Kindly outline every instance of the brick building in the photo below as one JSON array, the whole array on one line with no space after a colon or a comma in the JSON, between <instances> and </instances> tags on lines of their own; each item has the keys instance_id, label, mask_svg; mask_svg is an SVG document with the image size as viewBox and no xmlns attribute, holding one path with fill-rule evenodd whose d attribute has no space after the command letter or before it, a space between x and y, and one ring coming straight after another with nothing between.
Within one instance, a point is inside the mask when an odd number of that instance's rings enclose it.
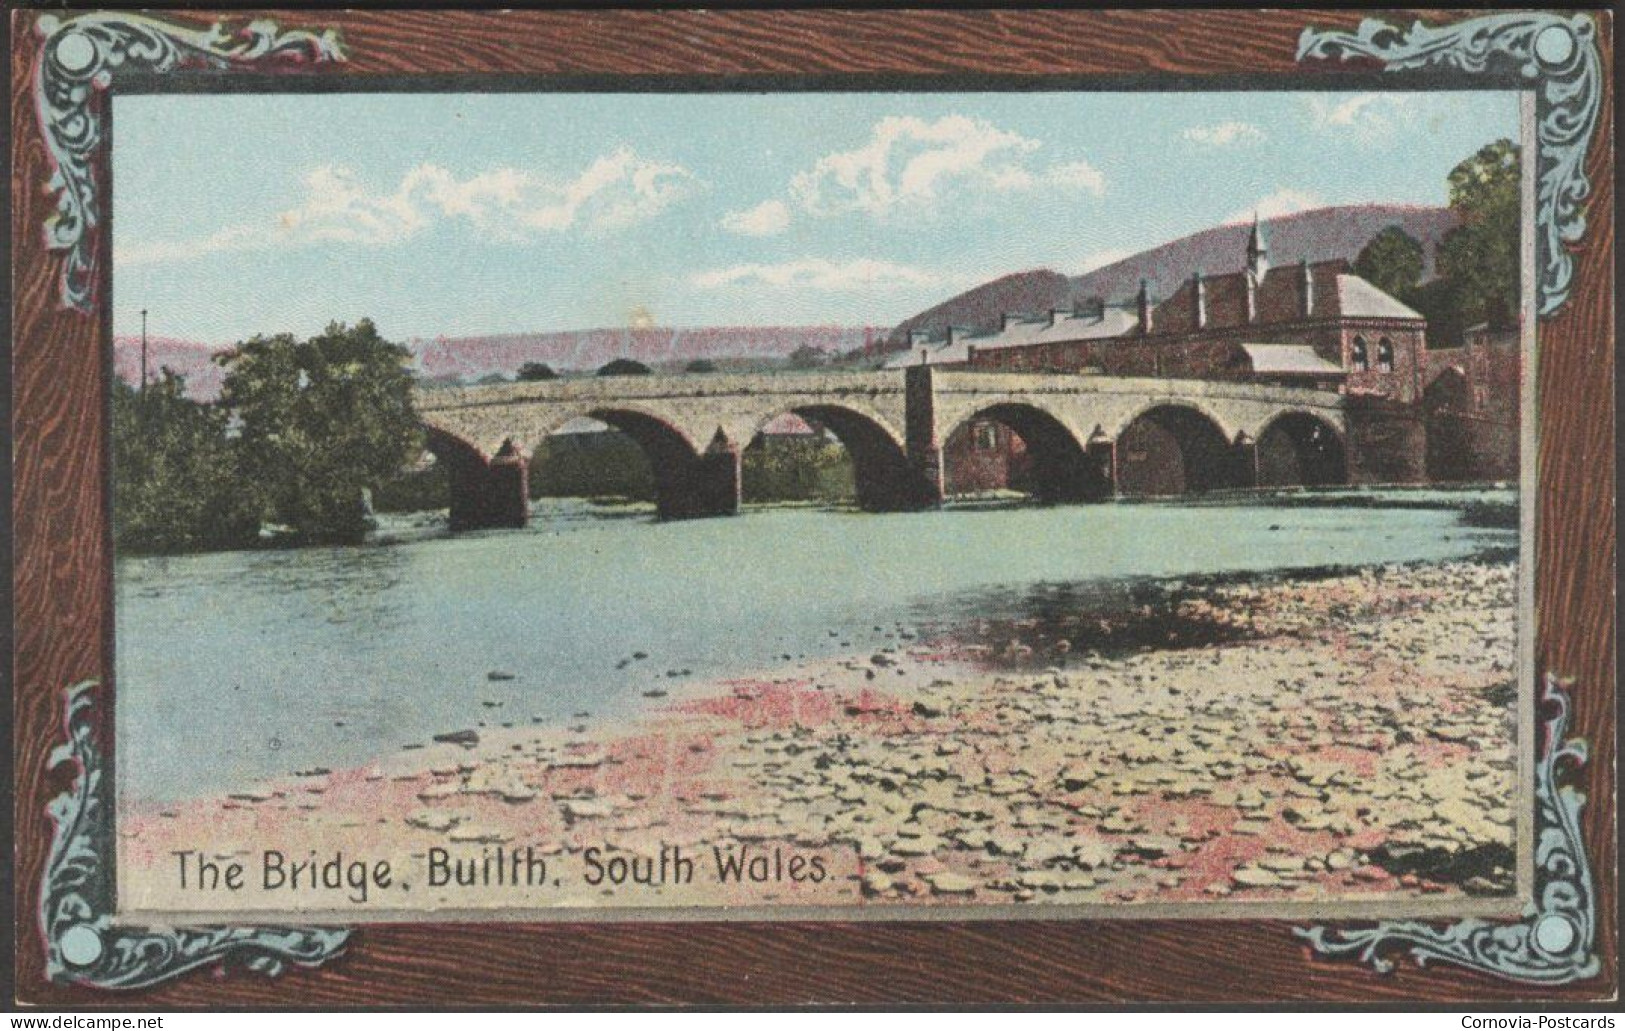
<instances>
[{"instance_id":1,"label":"brick building","mask_svg":"<svg viewBox=\"0 0 1625 1031\"><path fill-rule=\"evenodd\" d=\"M1519 466L1521 367L1521 336L1517 328L1494 329L1485 323L1465 330L1462 346L1428 352L1429 367L1423 401L1427 431L1427 471L1431 481L1516 480Z\"/></svg>"},{"instance_id":2,"label":"brick building","mask_svg":"<svg viewBox=\"0 0 1625 1031\"><path fill-rule=\"evenodd\" d=\"M965 366L976 369L1034 372L1091 372L1108 375L1240 380L1329 389L1409 404L1421 400L1428 369L1424 317L1353 273L1345 260L1270 268L1261 229L1255 221L1242 271L1212 276L1194 274L1167 298L1155 303L1144 285L1133 303L1109 305L1100 301L1068 311L1056 310L1036 319L1006 314L999 332L974 336L951 328L946 341L933 345L921 342L893 359L892 366L922 363Z\"/></svg>"},{"instance_id":3,"label":"brick building","mask_svg":"<svg viewBox=\"0 0 1625 1031\"><path fill-rule=\"evenodd\" d=\"M1360 482L1414 482L1428 478L1424 458L1427 449L1421 404L1430 376L1425 317L1355 274L1345 259L1271 268L1262 231L1255 219L1241 271L1217 275L1194 274L1163 300L1152 299L1144 282L1132 302L1109 304L1099 300L1035 318L1005 314L997 331L978 335L950 327L946 340L933 342L917 337L888 363L892 368L921 363L973 369L1256 382L1337 391L1356 399L1361 412L1353 451L1380 457L1381 465L1349 471ZM949 479L971 481L986 490L996 462L959 442L949 442ZM1127 441L1126 456L1156 451L1156 441ZM955 463L974 463L982 472L954 476ZM1170 486L1146 483L1145 492L1160 492Z\"/></svg>"}]
</instances>

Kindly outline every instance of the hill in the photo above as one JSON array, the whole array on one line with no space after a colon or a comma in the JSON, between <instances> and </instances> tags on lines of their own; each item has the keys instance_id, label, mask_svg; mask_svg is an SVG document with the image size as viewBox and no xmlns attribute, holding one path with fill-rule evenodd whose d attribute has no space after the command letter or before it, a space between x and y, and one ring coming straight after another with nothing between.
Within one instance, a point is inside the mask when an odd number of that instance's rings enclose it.
<instances>
[{"instance_id":1,"label":"hill","mask_svg":"<svg viewBox=\"0 0 1625 1031\"><path fill-rule=\"evenodd\" d=\"M813 347L832 354L880 352L887 332L885 327L828 325L824 326L649 328L604 328L559 332L407 340L421 378L428 382L471 382L494 374L511 378L525 362L542 362L561 372L589 372L617 358L629 358L659 369L680 368L691 360L707 358L721 365L780 361L802 347ZM203 400L218 395L224 370L210 360L223 346L154 336L148 341L148 373L155 378L164 366L186 377L189 395ZM139 379L140 339L121 335L114 340L114 371L124 382L134 383Z\"/></svg>"},{"instance_id":2,"label":"hill","mask_svg":"<svg viewBox=\"0 0 1625 1031\"><path fill-rule=\"evenodd\" d=\"M939 338L950 324L980 331L995 330L1003 313L1039 314L1051 308L1069 308L1079 301L1100 297L1110 302L1127 302L1135 296L1141 280L1147 280L1153 299L1166 298L1181 282L1199 270L1210 275L1242 270L1250 222L1235 222L1200 231L1072 278L1048 269L1013 273L966 291L898 324L886 342L887 351L907 347L909 331L922 328ZM1437 244L1457 220L1449 208L1402 205L1359 205L1315 209L1263 221L1270 262L1276 265L1343 258L1352 261L1377 233L1396 224L1422 243L1425 257L1424 279L1433 276Z\"/></svg>"}]
</instances>

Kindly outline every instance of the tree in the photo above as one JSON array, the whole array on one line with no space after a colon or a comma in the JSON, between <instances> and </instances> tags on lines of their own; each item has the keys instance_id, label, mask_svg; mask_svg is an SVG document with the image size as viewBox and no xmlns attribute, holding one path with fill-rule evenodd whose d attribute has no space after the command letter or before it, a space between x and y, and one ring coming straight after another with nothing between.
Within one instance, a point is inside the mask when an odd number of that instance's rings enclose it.
<instances>
[{"instance_id":1,"label":"tree","mask_svg":"<svg viewBox=\"0 0 1625 1031\"><path fill-rule=\"evenodd\" d=\"M184 378L167 369L143 392L118 380L112 388L113 536L118 551L166 552L245 545L255 540L259 529L258 506L253 493L241 490L235 446L228 436L226 412L217 407L186 399Z\"/></svg>"},{"instance_id":2,"label":"tree","mask_svg":"<svg viewBox=\"0 0 1625 1031\"><path fill-rule=\"evenodd\" d=\"M382 339L370 319L349 327L333 322L324 333L302 342L287 334L254 338L215 358L227 369L220 403L233 412L242 426L238 443L245 488L259 492L268 519L292 527L301 538L313 541L357 541L369 525L363 491L377 490L420 452L423 435L413 407L408 349Z\"/></svg>"},{"instance_id":3,"label":"tree","mask_svg":"<svg viewBox=\"0 0 1625 1031\"><path fill-rule=\"evenodd\" d=\"M1424 267L1424 253L1422 244L1397 225L1385 228L1369 241L1354 261L1353 272L1392 297L1404 299L1411 295L1420 282Z\"/></svg>"},{"instance_id":4,"label":"tree","mask_svg":"<svg viewBox=\"0 0 1625 1031\"><path fill-rule=\"evenodd\" d=\"M1484 320L1502 326L1514 319L1517 310L1520 275L1521 148L1506 138L1485 146L1448 173L1450 204L1459 217L1459 225L1444 236L1438 251L1439 273L1452 282L1460 317L1467 326Z\"/></svg>"},{"instance_id":5,"label":"tree","mask_svg":"<svg viewBox=\"0 0 1625 1031\"><path fill-rule=\"evenodd\" d=\"M539 362L525 362L519 368L517 374L517 380L523 382L553 380L558 378L558 374L547 364Z\"/></svg>"},{"instance_id":6,"label":"tree","mask_svg":"<svg viewBox=\"0 0 1625 1031\"><path fill-rule=\"evenodd\" d=\"M717 366L715 362L709 359L700 358L689 361L683 370L688 373L713 373L717 371Z\"/></svg>"},{"instance_id":7,"label":"tree","mask_svg":"<svg viewBox=\"0 0 1625 1031\"><path fill-rule=\"evenodd\" d=\"M789 368L801 370L816 368L827 364L829 356L824 350L815 346L805 344L795 349L788 357Z\"/></svg>"},{"instance_id":8,"label":"tree","mask_svg":"<svg viewBox=\"0 0 1625 1031\"><path fill-rule=\"evenodd\" d=\"M652 372L647 365L627 358L618 358L600 367L597 372L597 376L615 376L648 375Z\"/></svg>"}]
</instances>

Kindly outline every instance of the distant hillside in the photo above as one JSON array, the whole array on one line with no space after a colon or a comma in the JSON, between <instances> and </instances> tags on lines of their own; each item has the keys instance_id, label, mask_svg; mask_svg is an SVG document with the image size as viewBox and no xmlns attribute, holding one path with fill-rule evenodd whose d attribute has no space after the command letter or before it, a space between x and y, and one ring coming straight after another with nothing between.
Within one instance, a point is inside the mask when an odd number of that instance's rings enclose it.
<instances>
[{"instance_id":1,"label":"distant hillside","mask_svg":"<svg viewBox=\"0 0 1625 1031\"><path fill-rule=\"evenodd\" d=\"M421 375L430 380L456 376L469 381L495 372L512 375L523 362L543 362L558 371L592 371L617 358L629 358L654 367L677 367L700 358L717 361L782 359L806 345L835 354L881 351L889 329L883 326L817 326L604 328L574 331L407 341L419 358Z\"/></svg>"},{"instance_id":2,"label":"distant hillside","mask_svg":"<svg viewBox=\"0 0 1625 1031\"><path fill-rule=\"evenodd\" d=\"M884 326L820 326L661 328L616 328L478 337L412 339L406 342L416 357L419 375L426 381L473 381L496 373L511 378L525 362L542 362L561 372L594 370L616 358L630 358L657 368L677 368L700 357L724 364L780 360L807 345L834 354L881 351L888 331ZM186 377L189 395L200 399L217 396L224 371L210 360L220 346L168 338L149 338L148 373L155 378L164 366ZM140 338L120 336L114 340L114 373L130 384L139 380Z\"/></svg>"},{"instance_id":3,"label":"distant hillside","mask_svg":"<svg viewBox=\"0 0 1625 1031\"><path fill-rule=\"evenodd\" d=\"M1004 312L1034 314L1097 297L1112 302L1129 302L1145 278L1155 301L1168 297L1178 284L1195 273L1220 274L1242 270L1250 223L1240 222L1214 227L1170 242L1073 278L1046 269L1011 274L971 289L898 324L887 341L887 351L906 347L910 330L926 329L939 338L950 324L980 331L995 329ZM1277 265L1344 258L1352 261L1377 232L1396 224L1423 244L1425 260L1424 278L1432 277L1437 244L1457 220L1449 208L1400 205L1361 205L1323 208L1263 221L1270 262Z\"/></svg>"},{"instance_id":4,"label":"distant hillside","mask_svg":"<svg viewBox=\"0 0 1625 1031\"><path fill-rule=\"evenodd\" d=\"M148 373L150 379L157 380L162 369L167 368L185 377L188 395L196 398L212 398L218 394L225 370L211 361L212 355L220 349L213 345L164 337L150 337L148 344ZM135 384L140 378L141 346L139 337L117 336L114 340L113 362L115 375L126 383Z\"/></svg>"}]
</instances>

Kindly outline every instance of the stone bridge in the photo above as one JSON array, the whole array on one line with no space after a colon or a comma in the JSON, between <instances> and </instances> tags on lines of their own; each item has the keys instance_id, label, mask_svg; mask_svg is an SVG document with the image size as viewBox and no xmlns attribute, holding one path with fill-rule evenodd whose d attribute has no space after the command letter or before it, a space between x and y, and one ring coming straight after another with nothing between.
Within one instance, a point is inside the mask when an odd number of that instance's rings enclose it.
<instances>
[{"instance_id":1,"label":"stone bridge","mask_svg":"<svg viewBox=\"0 0 1625 1031\"><path fill-rule=\"evenodd\" d=\"M859 505L875 511L911 510L939 505L944 495L943 445L958 428L982 419L1004 423L1023 439L1031 458L1036 494L1048 501L1096 500L1118 493L1159 493L1293 483L1335 483L1380 478L1385 464L1360 461L1358 439L1369 436L1379 448L1396 446L1394 432L1360 433L1370 418L1341 393L1241 382L973 372L922 367L891 371L613 377L544 381L419 391L416 401L433 453L451 469L454 528L524 524L529 456L547 435L581 416L596 419L627 433L647 454L655 477L659 512L668 519L733 513L740 504L740 453L769 422L789 411L839 437L852 459Z\"/></svg>"}]
</instances>

